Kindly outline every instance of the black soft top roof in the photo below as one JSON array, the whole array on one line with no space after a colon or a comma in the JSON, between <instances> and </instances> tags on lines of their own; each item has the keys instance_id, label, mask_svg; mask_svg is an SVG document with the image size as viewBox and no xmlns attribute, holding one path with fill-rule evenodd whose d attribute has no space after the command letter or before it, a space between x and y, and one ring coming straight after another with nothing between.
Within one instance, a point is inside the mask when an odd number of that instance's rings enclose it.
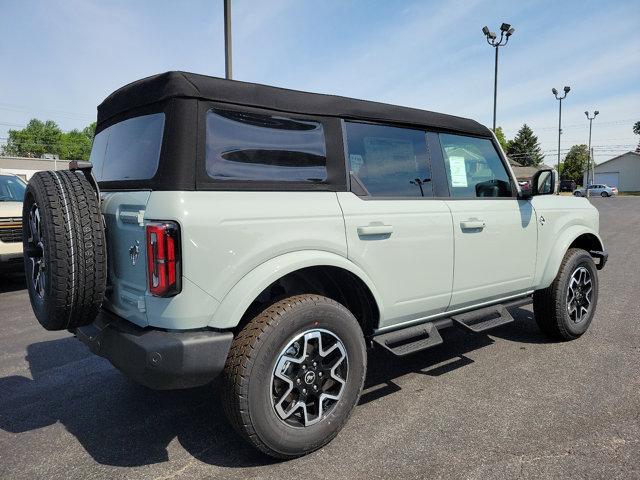
<instances>
[{"instance_id":1,"label":"black soft top roof","mask_svg":"<svg viewBox=\"0 0 640 480\"><path fill-rule=\"evenodd\" d=\"M98 126L115 115L133 109L172 98L193 98L269 109L294 113L329 116L414 125L490 137L491 131L476 121L460 117L405 107L332 95L328 95L305 92L178 71L171 71L138 80L118 89L106 98L98 107Z\"/></svg>"}]
</instances>

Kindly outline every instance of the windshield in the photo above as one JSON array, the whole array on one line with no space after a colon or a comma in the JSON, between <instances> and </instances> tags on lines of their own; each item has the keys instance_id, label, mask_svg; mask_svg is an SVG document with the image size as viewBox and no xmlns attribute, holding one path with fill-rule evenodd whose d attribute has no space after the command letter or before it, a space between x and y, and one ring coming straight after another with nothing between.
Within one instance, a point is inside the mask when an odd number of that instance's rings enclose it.
<instances>
[{"instance_id":1,"label":"windshield","mask_svg":"<svg viewBox=\"0 0 640 480\"><path fill-rule=\"evenodd\" d=\"M93 165L93 173L98 181L131 180L144 180L152 178L157 171L163 135L165 116L163 112L131 118L117 123L101 131L94 139L90 160Z\"/></svg>"},{"instance_id":2,"label":"windshield","mask_svg":"<svg viewBox=\"0 0 640 480\"><path fill-rule=\"evenodd\" d=\"M23 200L26 188L26 184L22 180L15 176L5 175L0 175L0 202L22 202Z\"/></svg>"}]
</instances>

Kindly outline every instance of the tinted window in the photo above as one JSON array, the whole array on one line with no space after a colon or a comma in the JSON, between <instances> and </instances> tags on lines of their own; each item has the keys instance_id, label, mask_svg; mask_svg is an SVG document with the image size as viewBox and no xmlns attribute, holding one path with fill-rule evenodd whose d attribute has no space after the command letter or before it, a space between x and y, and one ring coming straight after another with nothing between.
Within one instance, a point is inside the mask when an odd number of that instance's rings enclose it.
<instances>
[{"instance_id":1,"label":"tinted window","mask_svg":"<svg viewBox=\"0 0 640 480\"><path fill-rule=\"evenodd\" d=\"M322 124L318 122L288 118L281 115L269 115L213 109L207 112L206 121L206 167L208 176L221 180L308 182L325 182L327 178L325 137Z\"/></svg>"},{"instance_id":2,"label":"tinted window","mask_svg":"<svg viewBox=\"0 0 640 480\"><path fill-rule=\"evenodd\" d=\"M93 171L98 181L129 180L140 180L152 178L157 171L163 135L165 117L164 113L157 113L128 119L113 125L100 132L94 139L90 160L94 166Z\"/></svg>"},{"instance_id":3,"label":"tinted window","mask_svg":"<svg viewBox=\"0 0 640 480\"><path fill-rule=\"evenodd\" d=\"M386 126L351 122L346 122L347 147L350 172L359 179L372 196L432 196L425 131Z\"/></svg>"},{"instance_id":4,"label":"tinted window","mask_svg":"<svg viewBox=\"0 0 640 480\"><path fill-rule=\"evenodd\" d=\"M0 202L6 201L7 202L22 202L24 197L26 187L25 183L18 178L19 177L4 175L0 175Z\"/></svg>"},{"instance_id":5,"label":"tinted window","mask_svg":"<svg viewBox=\"0 0 640 480\"><path fill-rule=\"evenodd\" d=\"M451 197L511 197L512 193L509 176L495 148L490 140L449 134L440 134L440 137Z\"/></svg>"}]
</instances>

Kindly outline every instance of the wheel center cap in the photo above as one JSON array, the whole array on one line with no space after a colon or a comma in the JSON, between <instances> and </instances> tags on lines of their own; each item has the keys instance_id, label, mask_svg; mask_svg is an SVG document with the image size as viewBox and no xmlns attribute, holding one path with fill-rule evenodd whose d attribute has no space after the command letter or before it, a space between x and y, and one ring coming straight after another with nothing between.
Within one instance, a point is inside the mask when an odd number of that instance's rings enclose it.
<instances>
[{"instance_id":1,"label":"wheel center cap","mask_svg":"<svg viewBox=\"0 0 640 480\"><path fill-rule=\"evenodd\" d=\"M309 385L313 383L315 380L316 375L315 372L311 371L307 371L304 376L304 379L305 383Z\"/></svg>"}]
</instances>

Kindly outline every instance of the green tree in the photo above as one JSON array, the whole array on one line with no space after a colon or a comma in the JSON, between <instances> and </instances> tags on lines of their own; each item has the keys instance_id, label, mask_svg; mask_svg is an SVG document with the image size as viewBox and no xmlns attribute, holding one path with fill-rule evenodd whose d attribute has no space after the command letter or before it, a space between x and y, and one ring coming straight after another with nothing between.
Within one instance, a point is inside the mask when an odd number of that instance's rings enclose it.
<instances>
[{"instance_id":1,"label":"green tree","mask_svg":"<svg viewBox=\"0 0 640 480\"><path fill-rule=\"evenodd\" d=\"M640 135L640 121L637 121L633 126L633 130L634 134L639 135ZM638 145L636 149L636 153L640 153L640 139Z\"/></svg>"},{"instance_id":2,"label":"green tree","mask_svg":"<svg viewBox=\"0 0 640 480\"><path fill-rule=\"evenodd\" d=\"M40 157L44 154L54 154L65 160L88 160L95 131L95 122L91 123L81 131L76 129L64 133L55 122L50 120L44 121L32 119L23 130L9 130L7 143L2 149L2 155L26 157Z\"/></svg>"},{"instance_id":3,"label":"green tree","mask_svg":"<svg viewBox=\"0 0 640 480\"><path fill-rule=\"evenodd\" d=\"M573 145L570 149L564 161L560 164L559 173L563 180L572 180L581 185L583 181L583 176L589 165L589 153L587 145L582 144L580 145Z\"/></svg>"},{"instance_id":4,"label":"green tree","mask_svg":"<svg viewBox=\"0 0 640 480\"><path fill-rule=\"evenodd\" d=\"M82 132L85 136L89 138L91 142L92 142L95 135L96 123L97 122L92 122L86 127L82 130Z\"/></svg>"},{"instance_id":5,"label":"green tree","mask_svg":"<svg viewBox=\"0 0 640 480\"><path fill-rule=\"evenodd\" d=\"M74 160L88 160L91 150L92 140L82 131L75 129L63 134L60 141L59 155L61 159Z\"/></svg>"},{"instance_id":6,"label":"green tree","mask_svg":"<svg viewBox=\"0 0 640 480\"><path fill-rule=\"evenodd\" d=\"M525 166L538 166L544 158L537 136L533 132L531 128L526 124L524 124L513 139L508 143L507 154L516 161Z\"/></svg>"},{"instance_id":7,"label":"green tree","mask_svg":"<svg viewBox=\"0 0 640 480\"><path fill-rule=\"evenodd\" d=\"M505 152L507 151L509 146L509 142L506 138L504 133L501 127L497 127L495 131L495 133L496 137L502 148Z\"/></svg>"},{"instance_id":8,"label":"green tree","mask_svg":"<svg viewBox=\"0 0 640 480\"><path fill-rule=\"evenodd\" d=\"M45 153L49 153L58 154L62 132L58 125L54 121L48 120L44 122L37 119L32 119L23 130L9 130L7 143L3 148L3 153L7 155L29 157L39 157Z\"/></svg>"}]
</instances>

